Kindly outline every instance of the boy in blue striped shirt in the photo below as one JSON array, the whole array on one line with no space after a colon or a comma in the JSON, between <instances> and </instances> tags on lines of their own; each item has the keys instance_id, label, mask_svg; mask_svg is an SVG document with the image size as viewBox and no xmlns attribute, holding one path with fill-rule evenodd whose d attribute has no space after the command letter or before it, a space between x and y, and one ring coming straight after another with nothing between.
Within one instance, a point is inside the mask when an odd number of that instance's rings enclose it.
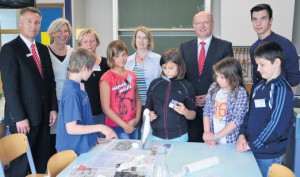
<instances>
[{"instance_id":1,"label":"boy in blue striped shirt","mask_svg":"<svg viewBox=\"0 0 300 177\"><path fill-rule=\"evenodd\" d=\"M263 79L255 85L251 99L249 111L240 129L239 135L236 147L239 152L244 152L248 150L252 150L263 177L267 177L269 167L274 163L278 163L281 164L289 140L291 136L293 121L293 98L294 96L290 86L283 76L281 71L284 63L284 56L282 48L276 42L265 42L256 48L254 55L256 62L258 66L257 70L261 75Z\"/></svg>"}]
</instances>

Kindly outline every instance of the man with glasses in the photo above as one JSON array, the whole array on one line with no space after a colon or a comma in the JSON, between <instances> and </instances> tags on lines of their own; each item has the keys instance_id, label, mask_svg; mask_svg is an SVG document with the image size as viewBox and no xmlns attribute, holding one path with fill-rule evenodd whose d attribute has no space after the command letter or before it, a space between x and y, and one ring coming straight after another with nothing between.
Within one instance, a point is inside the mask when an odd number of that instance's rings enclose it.
<instances>
[{"instance_id":1,"label":"man with glasses","mask_svg":"<svg viewBox=\"0 0 300 177\"><path fill-rule=\"evenodd\" d=\"M196 102L197 106L196 115L196 119L188 121L188 128L189 142L203 142L203 108L205 103L206 97L207 92L209 88L213 81L213 75L212 66L216 63L224 58L229 56L233 56L232 45L230 42L216 38L212 35L212 31L214 27L214 23L212 14L208 12L202 11L194 15L193 22L193 27L198 37L194 39L181 44L180 47L181 54L184 59L187 69L186 76L185 78L194 86L196 94Z\"/></svg>"},{"instance_id":2,"label":"man with glasses","mask_svg":"<svg viewBox=\"0 0 300 177\"><path fill-rule=\"evenodd\" d=\"M250 10L251 16L252 25L256 33L257 33L258 39L250 48L250 52L251 60L253 67L253 84L255 84L262 79L262 78L257 69L257 65L254 59L254 50L261 44L267 41L272 41L278 43L282 47L284 51L285 59L282 72L284 76L292 88L294 93L295 93L297 86L300 82L299 62L297 52L294 46L291 41L290 41L284 37L277 34L272 31L271 28L273 20L272 15L272 10L269 4L259 4L255 6Z\"/></svg>"}]
</instances>

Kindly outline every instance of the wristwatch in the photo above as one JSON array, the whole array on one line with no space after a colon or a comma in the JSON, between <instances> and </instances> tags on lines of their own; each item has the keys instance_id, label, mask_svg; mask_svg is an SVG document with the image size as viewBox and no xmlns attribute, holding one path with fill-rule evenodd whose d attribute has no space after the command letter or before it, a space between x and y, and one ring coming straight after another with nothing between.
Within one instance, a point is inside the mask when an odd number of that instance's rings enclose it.
<instances>
[{"instance_id":1,"label":"wristwatch","mask_svg":"<svg viewBox=\"0 0 300 177\"><path fill-rule=\"evenodd\" d=\"M219 139L220 139L217 134L214 134L214 136L217 142Z\"/></svg>"}]
</instances>

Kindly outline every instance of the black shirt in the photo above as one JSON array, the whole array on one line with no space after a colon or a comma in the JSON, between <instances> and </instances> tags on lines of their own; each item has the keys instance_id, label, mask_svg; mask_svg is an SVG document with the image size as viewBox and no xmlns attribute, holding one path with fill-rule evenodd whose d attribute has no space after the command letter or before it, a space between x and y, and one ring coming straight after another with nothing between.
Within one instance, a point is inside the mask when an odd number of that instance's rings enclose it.
<instances>
[{"instance_id":1,"label":"black shirt","mask_svg":"<svg viewBox=\"0 0 300 177\"><path fill-rule=\"evenodd\" d=\"M110 69L107 64L107 59L103 57L102 58L100 65L100 71L96 71L94 68L93 72L90 77L87 81L81 81L84 83L85 89L85 91L87 92L90 102L93 116L94 115L99 115L103 113L101 105L100 98L99 82L101 77L104 73Z\"/></svg>"}]
</instances>

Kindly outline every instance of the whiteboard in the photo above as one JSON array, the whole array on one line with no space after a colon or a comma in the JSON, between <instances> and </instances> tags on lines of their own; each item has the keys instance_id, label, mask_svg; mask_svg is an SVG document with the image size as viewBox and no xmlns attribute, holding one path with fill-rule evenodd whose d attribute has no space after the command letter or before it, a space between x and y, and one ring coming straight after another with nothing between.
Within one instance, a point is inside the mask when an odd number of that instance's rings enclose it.
<instances>
[{"instance_id":1,"label":"whiteboard","mask_svg":"<svg viewBox=\"0 0 300 177\"><path fill-rule=\"evenodd\" d=\"M251 8L258 4L262 3L266 3L270 5L273 10L273 14L272 31L285 37L292 41L293 24L294 16L294 10L295 0L253 0L249 1L233 0L222 0L221 3L221 38L232 42L234 46L250 46L257 40L257 36L252 26L250 12Z\"/></svg>"}]
</instances>

